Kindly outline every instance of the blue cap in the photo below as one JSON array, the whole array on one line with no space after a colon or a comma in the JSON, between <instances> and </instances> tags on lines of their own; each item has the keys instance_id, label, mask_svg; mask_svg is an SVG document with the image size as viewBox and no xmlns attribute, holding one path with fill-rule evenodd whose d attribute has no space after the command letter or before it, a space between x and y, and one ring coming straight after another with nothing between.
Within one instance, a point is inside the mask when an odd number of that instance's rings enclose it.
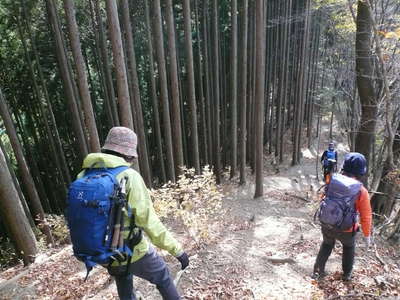
<instances>
[{"instance_id":1,"label":"blue cap","mask_svg":"<svg viewBox=\"0 0 400 300\"><path fill-rule=\"evenodd\" d=\"M356 152L351 152L346 155L345 158L343 166L343 170L344 172L358 176L362 176L366 174L367 170L367 165L366 160L363 154Z\"/></svg>"}]
</instances>

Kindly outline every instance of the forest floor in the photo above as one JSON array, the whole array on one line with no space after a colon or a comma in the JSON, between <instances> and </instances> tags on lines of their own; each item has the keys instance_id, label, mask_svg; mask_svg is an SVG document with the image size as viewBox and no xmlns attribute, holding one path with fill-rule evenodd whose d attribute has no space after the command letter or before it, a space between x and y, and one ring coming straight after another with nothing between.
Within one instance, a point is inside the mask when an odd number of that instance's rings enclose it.
<instances>
[{"instance_id":1,"label":"forest floor","mask_svg":"<svg viewBox=\"0 0 400 300\"><path fill-rule=\"evenodd\" d=\"M228 181L219 187L223 195L221 210L208 226L213 233L207 245L199 245L179 226L171 220L165 221L191 256L190 266L183 272L179 272L179 264L172 256L164 255L174 277L178 277L178 287L184 299L400 299L400 250L376 236L373 247L367 250L358 234L354 272L354 279L348 283L341 282L341 245L337 244L327 264L328 275L324 280L317 282L310 277L317 252L322 241L319 226L313 223L313 216L318 204L317 190L323 183L316 178L316 162L319 151L314 147L310 149L304 148L301 165L290 167L290 158L278 167L271 164L271 157L265 157L264 197L253 200L254 188L253 180L250 176L247 184L239 187L236 181ZM39 256L35 263L28 268L17 266L0 273L0 299L118 299L115 286L105 270L97 267L84 283L85 271L81 263L73 257L71 247L67 246ZM144 299L161 299L155 287L139 279L135 279L134 285L140 292ZM339 133L335 138L340 162L347 149L346 144ZM327 144L327 140L322 139L323 144Z\"/></svg>"}]
</instances>

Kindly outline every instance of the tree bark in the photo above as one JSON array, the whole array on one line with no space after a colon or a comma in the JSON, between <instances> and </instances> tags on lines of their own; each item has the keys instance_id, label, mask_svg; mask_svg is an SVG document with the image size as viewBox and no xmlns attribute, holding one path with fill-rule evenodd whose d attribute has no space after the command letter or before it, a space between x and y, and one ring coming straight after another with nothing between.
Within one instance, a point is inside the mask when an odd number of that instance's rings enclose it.
<instances>
[{"instance_id":1,"label":"tree bark","mask_svg":"<svg viewBox=\"0 0 400 300\"><path fill-rule=\"evenodd\" d=\"M84 59L82 53L81 44L79 38L79 34L78 27L75 16L75 8L73 0L63 0L67 23L72 52L74 58L77 74L77 78L79 90L82 102L83 102L84 118L88 134L89 134L89 152L100 152L100 146L94 113L91 100L87 78L86 73L87 72Z\"/></svg>"},{"instance_id":2,"label":"tree bark","mask_svg":"<svg viewBox=\"0 0 400 300\"><path fill-rule=\"evenodd\" d=\"M53 141L55 149L54 154L59 162L61 175L64 180L65 192L67 188L67 185L71 182L71 178L69 169L66 160L64 150L62 147L61 140L52 108L48 91L40 62L35 40L32 33L30 19L29 19L25 9L23 9L24 20L25 20L29 38L30 40L34 58L36 60L36 64L40 83L42 88L44 99L47 107L47 111L43 103L40 100L39 106L42 114L45 119L46 125L49 127L48 132L49 135ZM25 8L25 2L21 0L21 5ZM32 74L34 74L33 68L33 64L31 61L32 69Z\"/></svg>"},{"instance_id":3,"label":"tree bark","mask_svg":"<svg viewBox=\"0 0 400 300\"><path fill-rule=\"evenodd\" d=\"M355 147L355 151L362 153L366 158L368 162L371 158L372 144L374 140L375 129L376 125L377 105L374 92L373 81L374 70L373 63L371 56L372 36L372 26L367 3L364 1L359 0L358 3L356 25L356 64L357 84L361 105L361 117L359 130L356 136Z\"/></svg>"},{"instance_id":4,"label":"tree bark","mask_svg":"<svg viewBox=\"0 0 400 300\"><path fill-rule=\"evenodd\" d=\"M166 182L166 174L164 161L164 157L162 145L162 139L161 134L159 113L157 92L156 91L156 86L154 70L153 47L153 39L151 31L151 25L149 8L148 4L148 0L145 0L145 8L147 32L147 37L149 52L150 83L151 87L151 100L153 109L154 125L156 138L158 158L159 164L161 171L161 178L162 182ZM179 118L180 121L180 115ZM181 141L181 139L178 140Z\"/></svg>"},{"instance_id":5,"label":"tree bark","mask_svg":"<svg viewBox=\"0 0 400 300\"><path fill-rule=\"evenodd\" d=\"M25 159L15 128L4 97L2 92L0 88L0 113L2 118L14 152L17 161L21 172L21 178L27 192L30 202L32 209L33 215L38 224L38 227L42 230L46 237L48 244L53 244L54 242L50 229L50 227L46 224L45 219L44 211L31 174Z\"/></svg>"},{"instance_id":6,"label":"tree bark","mask_svg":"<svg viewBox=\"0 0 400 300\"><path fill-rule=\"evenodd\" d=\"M7 164L8 169L12 178L14 186L17 192L18 196L20 200L25 214L28 220L31 227L34 228L35 224L30 211L24 195L17 177L13 169L12 163L11 162L8 156L3 143L0 138L0 149L3 153Z\"/></svg>"},{"instance_id":7,"label":"tree bark","mask_svg":"<svg viewBox=\"0 0 400 300\"><path fill-rule=\"evenodd\" d=\"M66 96L71 114L72 122L73 129L77 139L78 146L80 150L79 155L82 160L88 153L87 143L81 122L77 101L75 94L71 76L65 51L63 38L58 25L58 21L57 17L56 10L53 0L46 0L48 14L48 18L50 22L53 32L55 41L57 58L63 85Z\"/></svg>"},{"instance_id":8,"label":"tree bark","mask_svg":"<svg viewBox=\"0 0 400 300\"><path fill-rule=\"evenodd\" d=\"M241 108L240 115L240 134L239 138L240 166L240 184L242 185L246 183L246 151L247 135L246 124L247 88L247 58L248 22L248 0L243 0L242 5L242 16L241 33L240 35L241 41L239 41L241 46L240 70L239 93L239 104Z\"/></svg>"},{"instance_id":9,"label":"tree bark","mask_svg":"<svg viewBox=\"0 0 400 300\"><path fill-rule=\"evenodd\" d=\"M208 152L208 164L212 166L213 160L213 151L214 145L213 147L212 130L212 118L211 109L212 111L211 102L212 96L211 79L212 75L210 71L210 43L209 23L208 10L208 1L205 1L203 5L203 25L204 49L204 61L205 79L204 77L205 83L205 91L206 97L205 101L206 119L207 123L206 125Z\"/></svg>"},{"instance_id":10,"label":"tree bark","mask_svg":"<svg viewBox=\"0 0 400 300\"><path fill-rule=\"evenodd\" d=\"M164 46L164 42L162 28L161 10L160 5L160 0L154 0L152 13L153 13L154 28L154 32L156 44L156 50L158 66L160 84L161 92L161 97L163 116L164 136L165 144L167 152L167 171L168 177L171 181L175 182L175 168L173 152L173 148L171 130L171 125L169 104L168 95L166 67L165 59Z\"/></svg>"},{"instance_id":11,"label":"tree bark","mask_svg":"<svg viewBox=\"0 0 400 300\"><path fill-rule=\"evenodd\" d=\"M256 70L257 76L256 80L255 101L255 135L256 143L255 163L256 185L254 198L263 196L263 167L264 163L263 156L263 140L264 118L264 103L265 77L265 38L264 15L264 0L256 0Z\"/></svg>"},{"instance_id":12,"label":"tree bark","mask_svg":"<svg viewBox=\"0 0 400 300\"><path fill-rule=\"evenodd\" d=\"M0 173L0 211L3 221L6 223L16 247L19 256L21 256L24 262L24 266L34 262L38 250L35 236L25 214L16 190L11 176L2 150L0 148L0 167L2 171ZM3 102L3 98L0 101Z\"/></svg>"},{"instance_id":13,"label":"tree bark","mask_svg":"<svg viewBox=\"0 0 400 300\"><path fill-rule=\"evenodd\" d=\"M17 26L25 56L31 77L32 77L33 89L39 108L40 112L39 116L43 117L44 126L46 131L43 135L43 137L48 138L48 143L51 149L50 154L55 162L57 167L54 171L59 177L64 179L68 176L63 176L62 167L61 163L60 158L57 154L54 138L48 120L42 100L42 93L39 87L33 67L33 63L28 51L27 44L25 37L22 31L22 27L18 19ZM33 113L29 113L28 119L32 120ZM27 126L32 129L32 132L35 133L34 126ZM36 136L34 135L35 144L39 143L35 140ZM31 103L28 103L29 107L33 107ZM34 158L31 162L35 162ZM64 184L65 189L66 191L66 187ZM35 169L32 170L35 171Z\"/></svg>"},{"instance_id":14,"label":"tree bark","mask_svg":"<svg viewBox=\"0 0 400 300\"><path fill-rule=\"evenodd\" d=\"M98 28L101 59L103 63L102 64L105 77L106 88L108 96L110 108L112 113L113 121L113 126L119 126L120 123L118 114L117 103L115 96L115 92L113 84L112 76L110 66L111 64L109 60L106 41L106 36L105 31L103 26L103 22L99 5L99 1L94 1L94 7L97 23Z\"/></svg>"},{"instance_id":15,"label":"tree bark","mask_svg":"<svg viewBox=\"0 0 400 300\"><path fill-rule=\"evenodd\" d=\"M116 76L118 99L118 103L120 123L123 126L129 128L133 130L133 120L131 107L130 102L128 84L125 62L125 60L122 42L120 25L118 17L117 5L115 0L106 0L107 19L113 54L114 68L115 68Z\"/></svg>"},{"instance_id":16,"label":"tree bark","mask_svg":"<svg viewBox=\"0 0 400 300\"><path fill-rule=\"evenodd\" d=\"M181 121L180 98L178 80L177 54L176 47L176 40L174 16L172 0L165 0L166 8L165 7L166 19L168 38L169 66L171 92L170 90L171 97L170 101L171 105L171 119L172 133L174 137L174 141L173 145L175 169L176 174L181 174L181 169L184 164L184 158L183 149Z\"/></svg>"},{"instance_id":17,"label":"tree bark","mask_svg":"<svg viewBox=\"0 0 400 300\"><path fill-rule=\"evenodd\" d=\"M212 0L212 34L213 42L212 47L214 84L213 88L214 92L214 113L214 126L213 130L214 134L214 172L216 176L216 180L217 184L221 183L221 164L220 141L220 78L219 71L220 65L219 60L219 35L218 8L218 0Z\"/></svg>"},{"instance_id":18,"label":"tree bark","mask_svg":"<svg viewBox=\"0 0 400 300\"><path fill-rule=\"evenodd\" d=\"M237 83L238 73L237 69L238 57L238 35L237 37L238 23L237 0L232 0L231 5L231 45L231 49L230 66L231 64L230 84L231 96L230 94L231 104L231 166L230 177L232 178L236 175L237 161Z\"/></svg>"},{"instance_id":19,"label":"tree bark","mask_svg":"<svg viewBox=\"0 0 400 300\"><path fill-rule=\"evenodd\" d=\"M140 95L139 84L134 46L132 32L133 32L130 20L130 11L129 7L128 0L122 0L122 7L123 21L125 29L127 48L127 52L128 60L130 68L129 70L133 85L132 87L133 93L133 103L131 103L136 113L136 124L137 122L136 130L138 134L139 159L141 167L140 169L145 182L150 189L152 185L152 181L149 161L148 157L147 142L145 131L145 126L143 118L143 114Z\"/></svg>"},{"instance_id":20,"label":"tree bark","mask_svg":"<svg viewBox=\"0 0 400 300\"><path fill-rule=\"evenodd\" d=\"M291 11L292 9L292 0L289 0L286 9L286 16L285 21L286 19L285 30L285 41L286 39L285 46L284 53L285 51L285 56L284 60L288 62L285 63L284 75L284 79L285 85L283 103L282 129L282 134L281 139L285 136L286 130L286 124L288 117L287 118L288 113L286 108L288 103L290 103L289 75L290 71L290 63L291 57L290 52L292 43L290 37L291 37L292 25L291 21L292 15ZM281 141L279 151L279 162L282 163L284 158L283 155L284 155L283 142Z\"/></svg>"},{"instance_id":21,"label":"tree bark","mask_svg":"<svg viewBox=\"0 0 400 300\"><path fill-rule=\"evenodd\" d=\"M196 59L198 72L196 72L197 76L197 86L196 90L198 94L199 103L200 111L200 123L201 133L199 132L199 137L201 145L199 149L200 155L200 165L204 165L208 163L208 150L207 129L206 108L204 90L203 76L204 76L202 61L202 49L201 45L205 38L200 31L199 18L199 9L198 2L199 1L195 0L195 24L197 39L197 52Z\"/></svg>"},{"instance_id":22,"label":"tree bark","mask_svg":"<svg viewBox=\"0 0 400 300\"><path fill-rule=\"evenodd\" d=\"M194 72L193 51L192 40L191 19L190 0L183 0L184 29L185 33L185 44L187 67L188 80L189 82L188 99L190 111L191 137L191 149L193 166L194 166L196 174L200 174L200 167L199 150L198 137L197 114L196 96L195 85Z\"/></svg>"}]
</instances>

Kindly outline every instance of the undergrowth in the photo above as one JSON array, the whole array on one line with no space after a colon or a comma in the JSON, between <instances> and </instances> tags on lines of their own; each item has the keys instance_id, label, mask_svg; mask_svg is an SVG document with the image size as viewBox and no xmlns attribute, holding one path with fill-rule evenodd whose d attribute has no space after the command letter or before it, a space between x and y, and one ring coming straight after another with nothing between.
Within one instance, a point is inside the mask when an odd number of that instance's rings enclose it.
<instances>
[{"instance_id":1,"label":"undergrowth","mask_svg":"<svg viewBox=\"0 0 400 300\"><path fill-rule=\"evenodd\" d=\"M183 168L182 173L176 183L170 182L155 190L151 190L151 195L154 203L154 207L158 215L162 218L172 217L182 222L186 230L198 245L206 243L209 239L211 231L210 228L211 219L216 215L220 215L222 203L222 194L218 189L212 172L207 165L203 169L201 175L196 175L194 169Z\"/></svg>"}]
</instances>

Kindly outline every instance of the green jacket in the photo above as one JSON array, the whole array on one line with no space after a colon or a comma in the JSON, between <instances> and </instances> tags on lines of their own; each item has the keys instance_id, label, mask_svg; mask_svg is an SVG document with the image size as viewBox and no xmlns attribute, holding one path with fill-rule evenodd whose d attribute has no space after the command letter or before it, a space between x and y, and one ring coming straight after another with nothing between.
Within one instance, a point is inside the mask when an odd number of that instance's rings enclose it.
<instances>
[{"instance_id":1,"label":"green jacket","mask_svg":"<svg viewBox=\"0 0 400 300\"><path fill-rule=\"evenodd\" d=\"M132 209L132 214L134 218L136 226L141 227L152 243L158 247L167 251L172 255L176 257L183 253L181 245L177 242L161 222L155 212L150 195L144 182L140 174L130 168L117 175L118 182L125 176L128 178L126 187L128 204ZM131 166L124 159L113 155L101 153L91 153L84 159L82 169L91 168L102 167L113 168L123 166ZM149 250L149 241L144 237L141 242L134 247L133 254L131 262L135 262L144 256ZM130 221L126 211L124 212L124 226L128 229L123 231L124 239L128 237ZM83 176L83 170L77 177ZM112 265L119 266L118 262Z\"/></svg>"}]
</instances>

